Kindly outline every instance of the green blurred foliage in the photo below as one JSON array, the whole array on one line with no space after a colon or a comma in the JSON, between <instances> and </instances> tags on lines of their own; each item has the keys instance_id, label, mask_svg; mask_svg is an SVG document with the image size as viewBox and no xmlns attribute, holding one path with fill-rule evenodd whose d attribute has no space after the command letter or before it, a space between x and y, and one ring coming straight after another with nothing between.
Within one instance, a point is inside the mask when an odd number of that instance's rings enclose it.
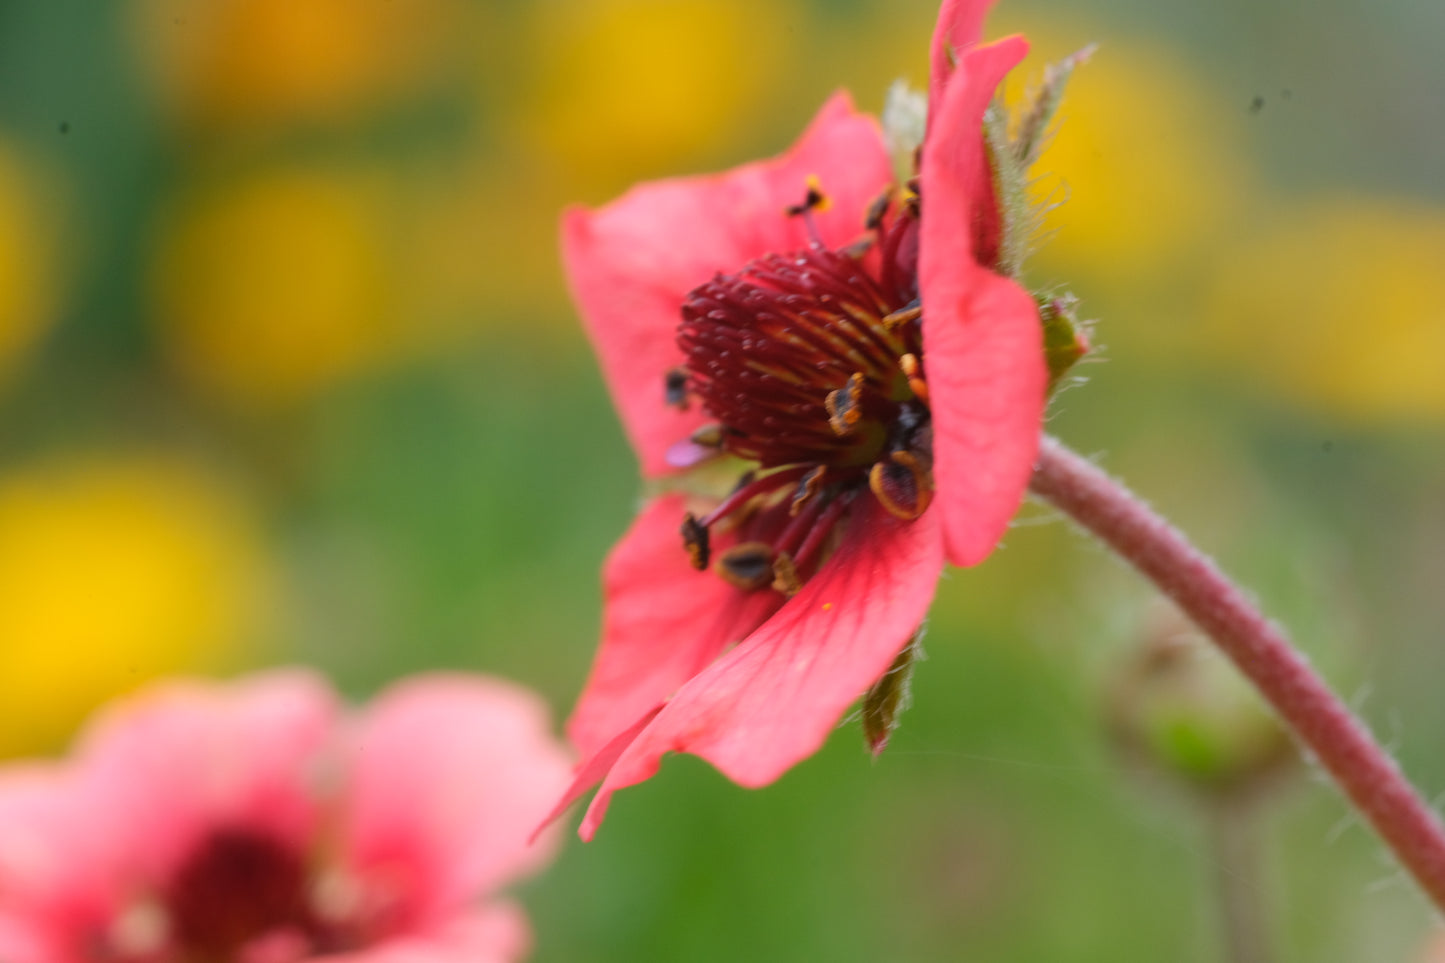
<instances>
[{"instance_id":1,"label":"green blurred foliage","mask_svg":"<svg viewBox=\"0 0 1445 963\"><path fill-rule=\"evenodd\" d=\"M360 697L402 673L446 665L510 675L545 692L562 715L584 679L599 619L598 565L634 510L640 486L555 265L554 220L564 203L601 203L640 179L718 168L782 149L831 89L846 85L872 110L896 75L922 82L932 2L655 0L317 0L39 0L0 5L0 570L25 574L24 599L0 618L0 671L16 688L0 749L52 750L96 702L157 672L313 662ZM1011 97L1051 59L1098 40L1100 53L1074 79L1036 189L1057 201L1029 280L1076 292L1103 348L1079 369L1091 383L1060 394L1050 428L1108 463L1242 577L1345 693L1371 693L1361 707L1429 795L1445 787L1442 626L1445 622L1445 358L1435 281L1445 274L1445 127L1433 122L1445 76L1438 3L1019 1L997 11L995 30L1026 30L1037 46ZM1131 775L1104 739L1104 682L1139 638L1150 592L1039 509L1029 509L992 561L944 579L903 724L880 761L870 762L855 724L771 790L741 791L692 758L669 760L660 778L620 795L597 842L573 847L524 893L539 933L537 960L1216 960L1221 950L1205 880L1214 855L1198 822ZM1284 961L1402 959L1423 941L1430 915L1317 780L1277 803L1260 866L1239 869L1273 915ZM116 570L145 559L147 604Z\"/></svg>"}]
</instances>

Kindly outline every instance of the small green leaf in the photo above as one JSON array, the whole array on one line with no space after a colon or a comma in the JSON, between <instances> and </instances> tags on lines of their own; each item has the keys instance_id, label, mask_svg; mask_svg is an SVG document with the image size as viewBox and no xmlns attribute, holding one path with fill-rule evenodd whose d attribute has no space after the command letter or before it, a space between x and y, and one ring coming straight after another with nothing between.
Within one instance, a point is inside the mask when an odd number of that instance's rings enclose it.
<instances>
[{"instance_id":1,"label":"small green leaf","mask_svg":"<svg viewBox=\"0 0 1445 963\"><path fill-rule=\"evenodd\" d=\"M898 727L898 717L911 703L911 681L914 664L923 654L921 643L925 628L921 625L897 656L888 670L868 691L863 700L862 719L866 741L875 758L884 750L892 733Z\"/></svg>"}]
</instances>

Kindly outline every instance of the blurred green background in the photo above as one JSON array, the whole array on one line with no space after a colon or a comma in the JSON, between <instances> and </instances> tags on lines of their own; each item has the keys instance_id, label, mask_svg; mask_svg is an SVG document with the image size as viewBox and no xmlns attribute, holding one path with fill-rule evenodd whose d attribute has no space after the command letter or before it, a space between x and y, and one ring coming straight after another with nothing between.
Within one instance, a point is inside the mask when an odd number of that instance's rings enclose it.
<instances>
[{"instance_id":1,"label":"blurred green background","mask_svg":"<svg viewBox=\"0 0 1445 963\"><path fill-rule=\"evenodd\" d=\"M559 279L553 227L565 202L602 203L639 179L720 168L784 148L830 91L844 85L875 111L893 77L922 81L934 3L918 0L3 0L0 20L0 752L12 756L59 750L94 705L157 674L312 662L360 698L402 673L445 666L507 674L543 691L563 715L586 675L599 619L597 568L638 502L635 468ZM1010 83L1016 97L1048 61L1097 40L1100 54L1076 77L1037 187L1062 203L1029 280L1079 293L1103 349L1055 404L1050 429L1106 462L1238 573L1392 746L1428 796L1445 789L1445 591L1445 179L1445 6L1425 0L1234 0L1186 2L1004 0L990 32L1028 31L1037 52ZM524 886L542 961L1217 961L1224 953L1210 879L1221 874L1267 914L1280 961L1415 960L1431 926L1425 906L1320 780L1306 773L1264 807L1258 853L1221 853L1199 812L1111 747L1105 724L1121 668L1161 618L1146 587L1035 507L991 561L943 582L905 725L875 764L853 724L772 789L748 793L690 757L669 760L660 778L619 796L596 843L570 846L549 874Z\"/></svg>"}]
</instances>

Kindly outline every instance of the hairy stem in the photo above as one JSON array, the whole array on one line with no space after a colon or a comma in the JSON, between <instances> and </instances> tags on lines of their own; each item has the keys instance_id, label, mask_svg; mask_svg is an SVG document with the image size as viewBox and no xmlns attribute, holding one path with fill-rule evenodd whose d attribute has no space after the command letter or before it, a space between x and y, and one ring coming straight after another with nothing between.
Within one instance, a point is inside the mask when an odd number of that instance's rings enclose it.
<instances>
[{"instance_id":1,"label":"hairy stem","mask_svg":"<svg viewBox=\"0 0 1445 963\"><path fill-rule=\"evenodd\" d=\"M1209 636L1254 684L1304 747L1314 756L1439 909L1445 910L1445 827L1404 777L1398 766L1283 635L1220 570L1176 529L1105 472L1049 436L1044 438L1031 483L1032 491L1070 516L1148 578Z\"/></svg>"}]
</instances>

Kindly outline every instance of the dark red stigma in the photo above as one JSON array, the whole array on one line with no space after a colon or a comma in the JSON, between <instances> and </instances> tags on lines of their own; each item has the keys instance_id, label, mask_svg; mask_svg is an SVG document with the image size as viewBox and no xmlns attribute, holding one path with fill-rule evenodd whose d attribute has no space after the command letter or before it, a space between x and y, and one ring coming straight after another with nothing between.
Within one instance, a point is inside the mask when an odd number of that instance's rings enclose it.
<instances>
[{"instance_id":1,"label":"dark red stigma","mask_svg":"<svg viewBox=\"0 0 1445 963\"><path fill-rule=\"evenodd\" d=\"M712 531L721 525L732 544L715 559L718 573L743 589L767 587L792 595L830 551L829 535L857 496L868 491L891 513L910 520L922 514L931 499L932 434L924 369L916 274L917 196L890 219L883 199L868 212L868 234L860 243L834 251L816 241L805 250L756 258L735 274L718 275L687 295L677 341L685 356L685 367L669 373L665 393L674 404L696 399L714 420L685 444L725 452L757 464L728 498L704 517L687 516L682 532L695 566L705 569L712 558ZM789 211L806 217L827 200L811 185L806 202Z\"/></svg>"}]
</instances>

